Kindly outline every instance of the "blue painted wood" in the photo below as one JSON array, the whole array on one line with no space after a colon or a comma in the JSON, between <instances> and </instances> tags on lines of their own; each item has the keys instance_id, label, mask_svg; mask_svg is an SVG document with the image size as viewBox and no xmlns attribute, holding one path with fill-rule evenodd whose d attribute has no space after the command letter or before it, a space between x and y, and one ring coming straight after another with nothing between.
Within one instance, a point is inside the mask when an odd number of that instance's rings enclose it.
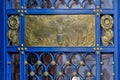
<instances>
[{"instance_id":1,"label":"blue painted wood","mask_svg":"<svg viewBox=\"0 0 120 80\"><path fill-rule=\"evenodd\" d=\"M4 0L0 0L0 75L1 75L0 79L3 80L7 80L5 79L6 73L6 63L5 65L6 61L6 57L4 56L6 56L5 51L5 30L4 32L5 28L4 25L5 27L5 16L4 18L5 10L5 4Z\"/></svg>"},{"instance_id":2,"label":"blue painted wood","mask_svg":"<svg viewBox=\"0 0 120 80\"><path fill-rule=\"evenodd\" d=\"M120 80L120 62L119 64L120 58L120 7L119 3L120 5L120 0L118 0L118 31L119 29L118 34L119 32L118 39L118 80Z\"/></svg>"}]
</instances>

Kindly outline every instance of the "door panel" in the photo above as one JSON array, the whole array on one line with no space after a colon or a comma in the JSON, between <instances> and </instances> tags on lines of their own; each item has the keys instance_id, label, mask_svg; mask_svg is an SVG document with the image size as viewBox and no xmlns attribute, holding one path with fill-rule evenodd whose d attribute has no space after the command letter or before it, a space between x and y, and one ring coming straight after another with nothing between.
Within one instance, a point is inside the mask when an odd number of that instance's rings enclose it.
<instances>
[{"instance_id":1,"label":"door panel","mask_svg":"<svg viewBox=\"0 0 120 80\"><path fill-rule=\"evenodd\" d=\"M115 5L118 2L111 0L58 0L6 0L6 22L5 20L6 25L5 29L6 33L6 43L7 61L7 70L8 78L5 80L71 80L74 78L78 78L75 80L117 80L117 53L117 41L118 43L117 34L117 10Z\"/></svg>"}]
</instances>

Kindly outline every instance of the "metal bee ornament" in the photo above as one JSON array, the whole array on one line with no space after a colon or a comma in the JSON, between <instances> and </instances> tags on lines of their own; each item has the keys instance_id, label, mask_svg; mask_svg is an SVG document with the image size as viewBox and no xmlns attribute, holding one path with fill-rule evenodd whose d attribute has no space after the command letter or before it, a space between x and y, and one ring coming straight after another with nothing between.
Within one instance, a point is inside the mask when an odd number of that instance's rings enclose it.
<instances>
[{"instance_id":1,"label":"metal bee ornament","mask_svg":"<svg viewBox=\"0 0 120 80\"><path fill-rule=\"evenodd\" d=\"M113 25L113 17L110 15L105 15L101 17L101 27L102 27L104 31L104 35L100 38L102 38L102 44L105 46L114 45L113 42L113 40L114 34L112 29Z\"/></svg>"}]
</instances>

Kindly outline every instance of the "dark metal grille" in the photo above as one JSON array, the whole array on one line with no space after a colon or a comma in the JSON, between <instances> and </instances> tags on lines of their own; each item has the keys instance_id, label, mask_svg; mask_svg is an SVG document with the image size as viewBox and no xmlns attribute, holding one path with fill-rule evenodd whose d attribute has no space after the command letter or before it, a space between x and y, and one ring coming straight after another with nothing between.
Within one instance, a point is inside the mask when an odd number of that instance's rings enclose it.
<instances>
[{"instance_id":1,"label":"dark metal grille","mask_svg":"<svg viewBox=\"0 0 120 80\"><path fill-rule=\"evenodd\" d=\"M96 69L95 54L93 53L67 53L63 52L59 53L53 53L49 52L51 53L27 53L26 58L25 64L26 66L26 71L27 79L25 80L72 80L73 77L76 76L80 78L82 80L95 80L96 76Z\"/></svg>"}]
</instances>

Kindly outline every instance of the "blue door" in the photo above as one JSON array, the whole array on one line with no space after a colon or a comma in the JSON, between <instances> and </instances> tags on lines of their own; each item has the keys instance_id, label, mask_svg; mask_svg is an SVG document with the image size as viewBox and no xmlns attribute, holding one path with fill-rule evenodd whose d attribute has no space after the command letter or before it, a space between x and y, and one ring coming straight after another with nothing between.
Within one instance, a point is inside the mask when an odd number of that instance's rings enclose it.
<instances>
[{"instance_id":1,"label":"blue door","mask_svg":"<svg viewBox=\"0 0 120 80\"><path fill-rule=\"evenodd\" d=\"M6 68L6 75L5 80L118 80L117 72L118 48L118 44L117 9L117 0L6 0L5 3L6 4L5 9L5 46L4 44L5 50L5 62L4 64Z\"/></svg>"}]
</instances>

